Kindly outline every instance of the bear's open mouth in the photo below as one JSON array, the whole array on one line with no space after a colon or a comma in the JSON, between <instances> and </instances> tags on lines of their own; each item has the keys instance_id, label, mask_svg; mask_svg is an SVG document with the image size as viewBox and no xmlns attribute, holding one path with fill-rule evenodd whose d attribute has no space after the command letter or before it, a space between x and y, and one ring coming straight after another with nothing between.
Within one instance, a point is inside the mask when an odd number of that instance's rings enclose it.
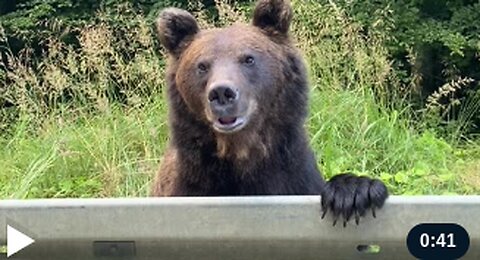
<instances>
[{"instance_id":1,"label":"bear's open mouth","mask_svg":"<svg viewBox=\"0 0 480 260\"><path fill-rule=\"evenodd\" d=\"M223 117L218 119L218 121L221 123L219 124L226 125L230 125L235 123L237 119L237 117Z\"/></svg>"},{"instance_id":2,"label":"bear's open mouth","mask_svg":"<svg viewBox=\"0 0 480 260\"><path fill-rule=\"evenodd\" d=\"M220 117L214 122L213 127L218 131L224 133L229 133L234 132L240 130L244 126L246 122L245 118L241 117Z\"/></svg>"}]
</instances>

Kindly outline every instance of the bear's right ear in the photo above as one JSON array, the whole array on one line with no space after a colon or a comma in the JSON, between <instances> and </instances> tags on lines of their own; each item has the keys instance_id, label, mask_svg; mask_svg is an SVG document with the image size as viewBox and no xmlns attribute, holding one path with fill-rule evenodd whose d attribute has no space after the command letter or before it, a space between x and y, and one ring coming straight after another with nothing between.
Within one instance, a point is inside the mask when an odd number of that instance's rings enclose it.
<instances>
[{"instance_id":1,"label":"bear's right ear","mask_svg":"<svg viewBox=\"0 0 480 260\"><path fill-rule=\"evenodd\" d=\"M200 31L196 20L190 13L184 10L176 8L166 8L161 12L156 21L156 26L157 36L160 42L166 49L169 53L177 57L182 53L185 48L191 41L194 35Z\"/></svg>"}]
</instances>

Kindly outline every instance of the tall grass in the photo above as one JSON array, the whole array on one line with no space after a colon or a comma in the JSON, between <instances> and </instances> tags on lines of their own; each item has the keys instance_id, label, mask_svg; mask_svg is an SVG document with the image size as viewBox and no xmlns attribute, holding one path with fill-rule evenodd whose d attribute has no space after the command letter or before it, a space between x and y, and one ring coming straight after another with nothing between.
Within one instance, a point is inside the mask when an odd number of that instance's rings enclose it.
<instances>
[{"instance_id":1,"label":"tall grass","mask_svg":"<svg viewBox=\"0 0 480 260\"><path fill-rule=\"evenodd\" d=\"M45 119L41 129L32 134L27 129L31 123L29 118L20 118L14 131L14 137L9 140L2 140L3 149L0 154L0 162L2 169L0 176L0 182L3 186L0 190L0 197L26 198L31 197L79 197L144 196L148 194L149 183L158 166L158 160L166 142L167 135L166 120L166 107L161 99L141 109L136 108L124 109L114 106L110 107L110 112L96 115L72 113L65 114L60 117L52 117Z\"/></svg>"},{"instance_id":2,"label":"tall grass","mask_svg":"<svg viewBox=\"0 0 480 260\"><path fill-rule=\"evenodd\" d=\"M67 45L55 38L46 39L48 47L40 61L31 59L31 50L25 49L20 56L9 55L8 63L11 69L4 76L10 80L0 97L15 106L1 108L0 131L0 166L0 198L144 196L148 194L149 187L167 140L166 103L163 91L165 62L156 44L149 24L143 16L120 10L116 17L118 26L112 25L107 14L98 13L98 23L78 28L78 46ZM310 115L307 125L320 167L327 178L345 170L382 178L395 194L415 194L474 193L480 188L471 182L472 178L454 173L458 169L474 169L477 161L462 159L461 152L453 143L445 141L412 120L411 109L408 105L408 86L402 85L396 78L383 43L386 36L380 31L364 32L333 2L324 4L314 1L294 1L295 17L292 32L309 65L311 85ZM227 24L248 19L243 9L217 0L220 18L215 24ZM197 13L200 23L208 28L214 26L204 13ZM480 158L477 154L467 158Z\"/></svg>"},{"instance_id":3,"label":"tall grass","mask_svg":"<svg viewBox=\"0 0 480 260\"><path fill-rule=\"evenodd\" d=\"M37 120L44 118L48 113L64 110L66 105L68 110L89 110L104 112L109 109L111 100L121 100L129 107L143 104L145 97L154 96L162 92L164 63L158 58L156 46L152 37L151 28L143 16L124 12L118 9L120 16L115 22L124 26L119 28L113 25L106 14L102 13L97 14L99 22L73 30L78 31L77 46L65 44L61 39L53 37L44 40L46 48L41 56L41 60L32 58L33 49L27 47L17 55L8 54L6 67L10 68L5 75L10 81L2 98L17 106L19 113L32 116ZM73 31L59 31L59 35L71 33ZM61 27L54 24L53 28ZM0 35L4 39L7 35Z\"/></svg>"},{"instance_id":4,"label":"tall grass","mask_svg":"<svg viewBox=\"0 0 480 260\"><path fill-rule=\"evenodd\" d=\"M19 56L9 55L7 76L10 81L0 99L5 100L15 106L2 108L2 116L0 164L2 168L0 175L0 197L24 198L37 197L144 196L148 194L149 181L156 170L166 138L166 107L162 92L164 67L164 61L159 58L150 26L142 15L120 13L118 23L125 27L115 28L110 24L106 15L99 13L99 23L78 28L78 49L55 38L44 39L48 48L40 61L32 59L32 49L24 49Z\"/></svg>"}]
</instances>

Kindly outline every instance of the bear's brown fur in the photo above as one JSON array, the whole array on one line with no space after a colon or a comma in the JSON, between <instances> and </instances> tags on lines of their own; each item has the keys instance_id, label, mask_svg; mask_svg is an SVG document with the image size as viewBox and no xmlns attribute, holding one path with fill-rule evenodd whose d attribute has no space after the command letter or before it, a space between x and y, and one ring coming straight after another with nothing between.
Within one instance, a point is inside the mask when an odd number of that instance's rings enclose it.
<instances>
[{"instance_id":1,"label":"bear's brown fur","mask_svg":"<svg viewBox=\"0 0 480 260\"><path fill-rule=\"evenodd\" d=\"M321 194L323 211L331 210L337 219L342 216L346 222L352 216L358 217L365 214L367 208L381 207L388 195L386 188L380 181L348 174L337 175L328 182L323 180L319 171L304 128L309 92L306 69L300 54L294 46L288 33L293 11L288 0L260 0L255 8L252 25L238 24L223 28L201 30L193 16L184 10L169 7L162 11L156 23L158 38L169 54L169 62L166 74L170 110L169 118L171 139L153 188L153 196L219 196L242 195L296 195Z\"/></svg>"}]
</instances>

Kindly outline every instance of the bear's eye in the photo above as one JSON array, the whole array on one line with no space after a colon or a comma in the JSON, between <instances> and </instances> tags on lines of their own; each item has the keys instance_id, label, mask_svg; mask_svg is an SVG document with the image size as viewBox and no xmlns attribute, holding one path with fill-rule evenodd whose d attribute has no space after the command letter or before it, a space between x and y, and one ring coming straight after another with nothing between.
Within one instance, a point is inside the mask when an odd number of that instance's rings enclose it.
<instances>
[{"instance_id":1,"label":"bear's eye","mask_svg":"<svg viewBox=\"0 0 480 260\"><path fill-rule=\"evenodd\" d=\"M208 71L208 66L204 63L202 62L198 64L197 67L197 68L200 73L204 73Z\"/></svg>"},{"instance_id":2,"label":"bear's eye","mask_svg":"<svg viewBox=\"0 0 480 260\"><path fill-rule=\"evenodd\" d=\"M245 56L243 62L244 64L248 66L253 66L251 65L255 64L255 60L254 57L250 56Z\"/></svg>"}]
</instances>

